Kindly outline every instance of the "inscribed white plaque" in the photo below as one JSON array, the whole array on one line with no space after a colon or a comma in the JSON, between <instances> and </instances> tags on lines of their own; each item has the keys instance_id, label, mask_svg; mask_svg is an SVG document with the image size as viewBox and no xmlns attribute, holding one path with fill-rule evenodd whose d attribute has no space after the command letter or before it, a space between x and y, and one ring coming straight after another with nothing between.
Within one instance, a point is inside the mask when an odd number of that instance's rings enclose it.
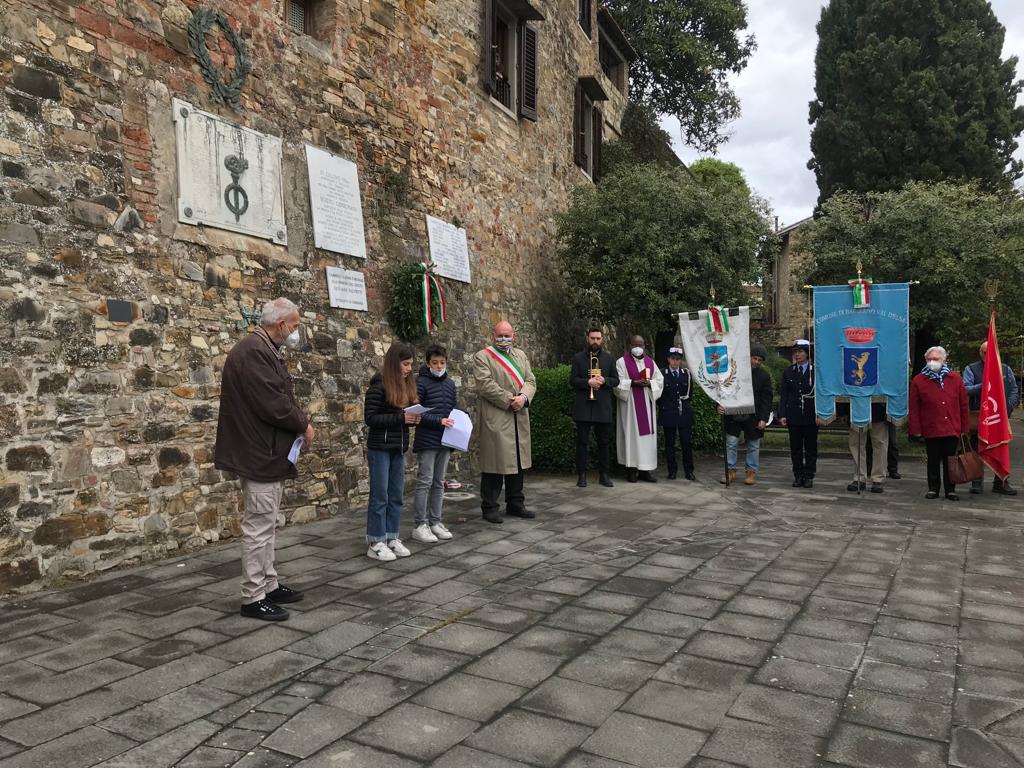
<instances>
[{"instance_id":1,"label":"inscribed white plaque","mask_svg":"<svg viewBox=\"0 0 1024 768\"><path fill-rule=\"evenodd\" d=\"M209 226L269 239L278 244L287 244L287 229L285 224L281 158L282 145L281 138L260 133L226 121L217 116L197 109L188 102L173 98L172 105L176 144L178 187L178 221L188 224Z\"/></svg>"},{"instance_id":2,"label":"inscribed white plaque","mask_svg":"<svg viewBox=\"0 0 1024 768\"><path fill-rule=\"evenodd\" d=\"M366 259L365 236L357 169L355 163L326 151L307 144L305 148L307 161L315 247Z\"/></svg>"},{"instance_id":3,"label":"inscribed white plaque","mask_svg":"<svg viewBox=\"0 0 1024 768\"><path fill-rule=\"evenodd\" d=\"M349 270L333 267L325 267L326 273L330 306L336 308L341 308L368 311L367 299L363 272Z\"/></svg>"},{"instance_id":4,"label":"inscribed white plaque","mask_svg":"<svg viewBox=\"0 0 1024 768\"><path fill-rule=\"evenodd\" d=\"M436 265L436 273L441 276L467 283L471 282L468 246L466 230L434 217L427 215L426 220L431 259Z\"/></svg>"}]
</instances>

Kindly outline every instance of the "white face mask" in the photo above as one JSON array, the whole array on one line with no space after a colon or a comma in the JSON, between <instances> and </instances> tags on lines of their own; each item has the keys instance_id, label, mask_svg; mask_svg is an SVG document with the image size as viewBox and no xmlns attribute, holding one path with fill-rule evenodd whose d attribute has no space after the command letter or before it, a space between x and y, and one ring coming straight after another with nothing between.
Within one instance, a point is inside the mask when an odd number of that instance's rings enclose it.
<instances>
[{"instance_id":1,"label":"white face mask","mask_svg":"<svg viewBox=\"0 0 1024 768\"><path fill-rule=\"evenodd\" d=\"M430 373L434 376L439 378L445 375L446 371L446 368L442 368L439 370L431 368Z\"/></svg>"},{"instance_id":2,"label":"white face mask","mask_svg":"<svg viewBox=\"0 0 1024 768\"><path fill-rule=\"evenodd\" d=\"M927 366L931 371L938 372L943 367L943 362L939 360L927 360Z\"/></svg>"},{"instance_id":3,"label":"white face mask","mask_svg":"<svg viewBox=\"0 0 1024 768\"><path fill-rule=\"evenodd\" d=\"M644 355L644 348L640 347L634 347L630 350L632 355L637 358L642 358Z\"/></svg>"},{"instance_id":4,"label":"white face mask","mask_svg":"<svg viewBox=\"0 0 1024 768\"><path fill-rule=\"evenodd\" d=\"M297 328L289 334L285 339L285 345L290 349L296 349L299 347L301 339L299 329Z\"/></svg>"}]
</instances>

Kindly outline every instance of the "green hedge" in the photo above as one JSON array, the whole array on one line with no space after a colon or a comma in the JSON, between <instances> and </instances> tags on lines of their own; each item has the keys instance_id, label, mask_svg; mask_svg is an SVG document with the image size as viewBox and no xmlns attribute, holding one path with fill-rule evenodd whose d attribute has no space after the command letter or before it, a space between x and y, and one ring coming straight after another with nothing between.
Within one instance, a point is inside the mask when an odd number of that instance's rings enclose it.
<instances>
[{"instance_id":1,"label":"green hedge","mask_svg":"<svg viewBox=\"0 0 1024 768\"><path fill-rule=\"evenodd\" d=\"M571 417L574 392L569 383L570 365L563 365L552 368L533 370L537 380L537 392L530 406L533 467L539 471L567 473L575 472L575 424ZM692 401L695 416L694 433L694 448L698 451L714 451L722 445L720 419L713 403L698 386L693 388ZM611 449L613 467L615 462L615 441L613 435ZM592 465L596 460L596 450L590 452ZM659 434L659 457L661 453L661 434Z\"/></svg>"}]
</instances>

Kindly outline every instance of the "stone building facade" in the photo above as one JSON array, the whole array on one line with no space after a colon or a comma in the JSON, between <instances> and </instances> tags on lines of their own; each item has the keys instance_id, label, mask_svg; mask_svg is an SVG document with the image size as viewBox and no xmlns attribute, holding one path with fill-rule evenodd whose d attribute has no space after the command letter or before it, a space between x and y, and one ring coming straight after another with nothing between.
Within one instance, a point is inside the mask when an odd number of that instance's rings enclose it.
<instances>
[{"instance_id":1,"label":"stone building facade","mask_svg":"<svg viewBox=\"0 0 1024 768\"><path fill-rule=\"evenodd\" d=\"M808 218L776 230L776 235L779 239L779 246L771 267L772 274L770 295L763 296L764 310L764 320L759 336L765 343L788 350L796 338L811 338L812 330L810 318L810 298L808 290L804 286L813 264L813 258L799 249L800 228L812 220Z\"/></svg>"},{"instance_id":2,"label":"stone building facade","mask_svg":"<svg viewBox=\"0 0 1024 768\"><path fill-rule=\"evenodd\" d=\"M473 406L467 362L498 318L510 318L536 363L551 362L549 334L571 320L559 316L559 281L553 261L554 218L599 155L600 140L614 134L625 103L624 41L605 10L578 0L277 0L3 0L0 33L0 296L4 341L0 352L0 593L88 573L237 535L240 504L237 482L212 467L221 370L226 352L246 331L246 315L277 294L295 299L302 311L308 348L289 357L297 392L314 416L319 441L285 491L286 519L293 523L344 513L361 514L366 493L361 396L394 335L386 320L391 272L398 265L427 258L424 214L462 224L470 243L472 282L446 281L449 320L433 337L447 346L464 407ZM287 244L179 221L173 98L280 140ZM367 260L314 248L304 143L332 151L358 164ZM252 63L234 108L215 99L189 44L190 20L202 8L222 11ZM329 265L364 272L369 312L330 308L324 270ZM212 27L204 37L212 63L227 80L241 63L223 29Z\"/></svg>"}]
</instances>

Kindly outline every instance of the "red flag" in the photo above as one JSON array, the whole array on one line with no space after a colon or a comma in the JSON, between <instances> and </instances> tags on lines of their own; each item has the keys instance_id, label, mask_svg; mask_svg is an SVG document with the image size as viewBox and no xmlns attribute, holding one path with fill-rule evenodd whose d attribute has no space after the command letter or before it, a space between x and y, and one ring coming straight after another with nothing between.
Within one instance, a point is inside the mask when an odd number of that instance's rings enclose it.
<instances>
[{"instance_id":1,"label":"red flag","mask_svg":"<svg viewBox=\"0 0 1024 768\"><path fill-rule=\"evenodd\" d=\"M995 322L995 311L991 314L981 395L981 404L978 429L979 453L982 459L1000 479L1006 479L1010 473L1010 455L1009 448L1012 434L1006 409L1006 400L1002 365L999 353Z\"/></svg>"}]
</instances>

